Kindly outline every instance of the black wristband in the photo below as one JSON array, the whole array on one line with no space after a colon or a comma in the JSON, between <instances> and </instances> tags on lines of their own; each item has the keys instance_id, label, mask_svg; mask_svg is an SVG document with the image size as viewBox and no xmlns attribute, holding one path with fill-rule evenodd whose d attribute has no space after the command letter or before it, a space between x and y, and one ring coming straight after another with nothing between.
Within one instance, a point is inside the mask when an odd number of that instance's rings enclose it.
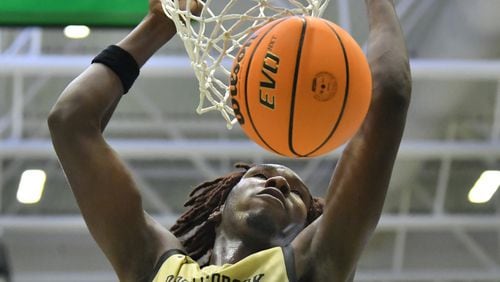
<instances>
[{"instance_id":1,"label":"black wristband","mask_svg":"<svg viewBox=\"0 0 500 282\"><path fill-rule=\"evenodd\" d=\"M119 78L123 86L125 95L129 90L137 78L140 72L139 67L137 63L133 57L129 53L118 46L114 45L110 45L99 54L92 60L92 63L101 63L105 65L111 69Z\"/></svg>"}]
</instances>

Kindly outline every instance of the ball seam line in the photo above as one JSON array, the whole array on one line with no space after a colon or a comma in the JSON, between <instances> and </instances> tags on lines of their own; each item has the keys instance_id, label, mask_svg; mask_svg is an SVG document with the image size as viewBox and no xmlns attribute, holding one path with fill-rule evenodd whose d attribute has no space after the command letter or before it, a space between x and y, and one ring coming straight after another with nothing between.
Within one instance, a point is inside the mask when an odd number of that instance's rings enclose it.
<instances>
[{"instance_id":1,"label":"ball seam line","mask_svg":"<svg viewBox=\"0 0 500 282\"><path fill-rule=\"evenodd\" d=\"M266 36L268 34L277 26L287 18L283 18L277 22L264 33L257 43L252 52L249 58L249 60L245 74L245 104L248 115L248 118L250 122L250 124L254 130L254 131L261 141L271 150L277 154L282 155L284 155L273 148L267 143L256 128L252 118L249 106L248 99L248 78L254 55L257 50L259 46Z\"/></svg>"},{"instance_id":2,"label":"ball seam line","mask_svg":"<svg viewBox=\"0 0 500 282\"><path fill-rule=\"evenodd\" d=\"M341 38L337 32L334 27L333 27L329 24L325 22L325 23L334 33L338 39L343 52L345 62L346 72L346 84L344 98L341 110L338 119L327 138L315 149L308 154L306 155L308 156L316 152L328 142L336 131L343 117L349 95L350 72L349 66L349 62L346 49Z\"/></svg>"},{"instance_id":3,"label":"ball seam line","mask_svg":"<svg viewBox=\"0 0 500 282\"><path fill-rule=\"evenodd\" d=\"M291 96L290 115L288 137L288 141L289 149L295 156L300 157L305 157L306 155L299 154L295 149L293 143L293 134L295 101L296 94L298 81L298 77L300 66L301 57L303 44L304 43L305 35L307 28L307 19L301 16L302 23L302 27L300 39L297 52L295 67L294 77L293 82L293 86Z\"/></svg>"}]
</instances>

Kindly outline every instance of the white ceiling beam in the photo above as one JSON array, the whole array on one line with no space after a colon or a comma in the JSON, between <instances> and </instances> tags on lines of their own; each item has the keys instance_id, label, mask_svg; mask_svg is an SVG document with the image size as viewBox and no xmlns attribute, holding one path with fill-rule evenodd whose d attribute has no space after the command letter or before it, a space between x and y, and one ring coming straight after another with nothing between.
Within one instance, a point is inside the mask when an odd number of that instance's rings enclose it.
<instances>
[{"instance_id":1,"label":"white ceiling beam","mask_svg":"<svg viewBox=\"0 0 500 282\"><path fill-rule=\"evenodd\" d=\"M466 60L458 59L454 60L450 59L411 59L412 74L414 79L436 80L440 79L461 80L465 79L472 80L498 80L500 77L500 60ZM0 74L11 74L17 71L23 74L33 75L37 75L41 73L45 75L50 75L73 76L78 74L86 68L90 63L92 56L70 55L41 55L37 56L5 55L0 55ZM188 76L194 78L194 73L191 67L190 61L187 56L179 55L164 56L159 55L154 57L145 65L141 71L143 76L156 77L168 77L166 76L179 77ZM225 60L224 65L231 66L231 60Z\"/></svg>"},{"instance_id":2,"label":"white ceiling beam","mask_svg":"<svg viewBox=\"0 0 500 282\"><path fill-rule=\"evenodd\" d=\"M0 55L0 74L10 74L16 71L24 74L33 75L37 75L41 73L46 75L75 76L89 66L93 57L82 55L43 55L37 56L7 55ZM192 76L194 79L194 72L191 67L189 58L186 56L156 56L147 63L141 70L143 76L156 77L175 76L173 77Z\"/></svg>"},{"instance_id":3,"label":"white ceiling beam","mask_svg":"<svg viewBox=\"0 0 500 282\"><path fill-rule=\"evenodd\" d=\"M497 231L500 224L500 217L494 214L490 215L481 215L444 215L440 216L424 215L383 215L376 230L383 231L387 231L403 229L413 231L446 231L457 228L460 229L469 229L477 231L482 230L490 230Z\"/></svg>"},{"instance_id":4,"label":"white ceiling beam","mask_svg":"<svg viewBox=\"0 0 500 282\"><path fill-rule=\"evenodd\" d=\"M411 215L395 215L383 214L377 227L377 231L395 231L402 230L423 232L424 231L447 231L455 229L470 229L475 231L486 230L497 231L500 224L500 217L493 215L479 215L475 216L463 215L445 215L441 216L421 215L417 216ZM17 215L15 216L5 215L0 217L0 228L7 232L39 232L58 233L87 232L87 229L81 216L77 215L30 216L30 215L23 216ZM178 217L175 213L168 215L154 216L155 219L164 226L172 226Z\"/></svg>"},{"instance_id":5,"label":"white ceiling beam","mask_svg":"<svg viewBox=\"0 0 500 282\"><path fill-rule=\"evenodd\" d=\"M492 271L463 269L459 270L455 269L445 270L427 270L402 271L398 273L384 270L378 271L361 271L356 274L355 281L361 281L365 282L372 281L383 281L385 282L396 281L450 281L457 282L462 281L466 282L473 281L481 281L485 282L490 281L495 282L500 281L500 269Z\"/></svg>"},{"instance_id":6,"label":"white ceiling beam","mask_svg":"<svg viewBox=\"0 0 500 282\"><path fill-rule=\"evenodd\" d=\"M116 140L112 139L108 142L125 159L188 159L186 152L208 158L218 159L222 157L233 158L251 159L257 156L262 157L279 159L280 157L264 150L251 141L245 140L188 140L176 141L159 139L155 140L144 139L140 140ZM459 141L419 141L409 140L402 143L398 154L398 159L424 160L429 159L439 159L449 156L454 159L483 159L500 158L500 142ZM30 141L6 140L0 142L0 158L56 158L51 142L44 139ZM325 156L327 158L339 158L342 147Z\"/></svg>"},{"instance_id":7,"label":"white ceiling beam","mask_svg":"<svg viewBox=\"0 0 500 282\"><path fill-rule=\"evenodd\" d=\"M402 271L397 273L385 270L379 271L358 271L355 277L355 281L365 282L386 281L384 282L397 281L427 281L431 282L438 281L449 281L458 282L481 281L486 282L490 281L495 282L500 281L500 270L492 271L470 270L428 270ZM112 272L65 272L25 272L16 274L14 278L14 282L29 282L36 281L41 282L45 281L56 282L62 281L85 282L112 282L117 280L116 275Z\"/></svg>"},{"instance_id":8,"label":"white ceiling beam","mask_svg":"<svg viewBox=\"0 0 500 282\"><path fill-rule=\"evenodd\" d=\"M450 80L454 81L459 80L498 80L500 77L500 60L468 60L458 59L454 60L450 59L413 59L411 61L412 77L417 80Z\"/></svg>"}]
</instances>

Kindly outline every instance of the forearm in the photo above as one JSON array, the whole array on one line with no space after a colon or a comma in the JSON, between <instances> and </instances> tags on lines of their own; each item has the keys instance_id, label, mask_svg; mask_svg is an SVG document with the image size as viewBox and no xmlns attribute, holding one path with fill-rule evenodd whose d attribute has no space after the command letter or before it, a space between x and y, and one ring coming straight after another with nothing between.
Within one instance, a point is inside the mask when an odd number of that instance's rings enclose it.
<instances>
[{"instance_id":1,"label":"forearm","mask_svg":"<svg viewBox=\"0 0 500 282\"><path fill-rule=\"evenodd\" d=\"M363 206L370 207L371 216L364 217L372 222L366 226L374 227L378 219L385 197L393 167L405 126L406 116L410 101L411 91L411 75L408 54L403 33L392 0L366 0L369 21L368 58L372 74L373 85L372 99L368 113L359 131L351 140L345 150L336 172L342 176L336 177L336 181L346 182L350 184L339 184L339 187L347 187L356 186L360 195L366 197Z\"/></svg>"},{"instance_id":2,"label":"forearm","mask_svg":"<svg viewBox=\"0 0 500 282\"><path fill-rule=\"evenodd\" d=\"M99 63L95 63L90 66L80 75L71 82L59 98L50 115L49 122L53 130L63 123L69 123L70 126L65 129L77 130L85 127L102 131L106 125L124 92L122 84L116 73L106 66ZM149 14L133 31L117 44L120 47L129 53L135 60L141 68L149 58L175 34L175 27L171 21L165 17Z\"/></svg>"},{"instance_id":3,"label":"forearm","mask_svg":"<svg viewBox=\"0 0 500 282\"><path fill-rule=\"evenodd\" d=\"M404 37L392 0L365 0L368 12L369 25L368 52L367 56L372 73L374 87L373 98L378 100L380 95L388 96L392 95L396 95L408 104L411 91L411 79L408 55Z\"/></svg>"},{"instance_id":4,"label":"forearm","mask_svg":"<svg viewBox=\"0 0 500 282\"><path fill-rule=\"evenodd\" d=\"M139 26L135 29L126 37L116 44L132 55L140 68L146 63L148 59L154 55L154 53L170 40L176 33L175 27L172 21L162 14L160 15L149 14ZM103 131L110 119L120 100L121 96L120 94L107 109L101 121L101 130Z\"/></svg>"},{"instance_id":5,"label":"forearm","mask_svg":"<svg viewBox=\"0 0 500 282\"><path fill-rule=\"evenodd\" d=\"M392 0L366 0L369 24L368 59L371 69L373 82L372 99L368 113L360 129L347 145L339 162L332 180L332 188L327 195L327 205L333 205L336 198L341 198L343 202L358 206L359 211L346 209L344 218L357 223L358 228L353 228L353 239L357 236L364 238L372 232L376 225L380 216L393 167L403 133L411 94L411 75L407 50L402 30Z\"/></svg>"},{"instance_id":6,"label":"forearm","mask_svg":"<svg viewBox=\"0 0 500 282\"><path fill-rule=\"evenodd\" d=\"M117 44L119 46L131 54L135 59L141 68L147 60L160 48L165 44L177 33L173 22L164 15L152 14L148 14L144 20L127 36Z\"/></svg>"},{"instance_id":7,"label":"forearm","mask_svg":"<svg viewBox=\"0 0 500 282\"><path fill-rule=\"evenodd\" d=\"M372 101L366 117L360 129L347 145L337 165L327 194L325 198L326 202L323 215L320 222L321 226L312 242L337 242L328 246L320 243L312 247L319 253L335 261L331 263L344 272L345 277L349 277L354 269L361 252L376 226L381 214L393 167L403 132L410 98L411 82L407 53L403 35L392 1L388 0L366 0L370 27L368 50L368 57L373 79Z\"/></svg>"}]
</instances>

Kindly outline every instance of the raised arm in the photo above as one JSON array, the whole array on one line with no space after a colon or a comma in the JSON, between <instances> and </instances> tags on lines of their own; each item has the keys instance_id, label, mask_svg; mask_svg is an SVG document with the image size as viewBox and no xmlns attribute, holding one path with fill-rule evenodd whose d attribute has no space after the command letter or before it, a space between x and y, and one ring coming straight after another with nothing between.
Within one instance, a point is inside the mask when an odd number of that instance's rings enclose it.
<instances>
[{"instance_id":1,"label":"raised arm","mask_svg":"<svg viewBox=\"0 0 500 282\"><path fill-rule=\"evenodd\" d=\"M373 97L368 114L360 129L346 147L335 169L326 198L324 214L305 231L302 238L297 238L296 247L309 248L302 260L309 261L312 269L303 268L303 271L312 271L318 281L345 281L351 279L361 252L376 226L380 217L392 170L403 132L411 91L411 78L407 52L401 28L391 0L366 0L370 27L368 46L368 57L373 79ZM304 245L308 241L312 243Z\"/></svg>"},{"instance_id":2,"label":"raised arm","mask_svg":"<svg viewBox=\"0 0 500 282\"><path fill-rule=\"evenodd\" d=\"M120 78L108 65L101 63L94 63L68 85L61 95L50 113L48 121L54 147L87 225L92 235L111 263L121 281L144 281L152 270L157 259L165 249L181 248L179 241L144 212L142 206L140 193L127 168L117 155L104 140L102 132L124 92L124 87ZM121 70L128 69L133 70L134 60L139 68L162 46L176 33L175 26L162 12L159 0L150 0L150 11L141 23L117 45L131 56L125 61L125 69L123 58L118 59Z\"/></svg>"}]
</instances>

